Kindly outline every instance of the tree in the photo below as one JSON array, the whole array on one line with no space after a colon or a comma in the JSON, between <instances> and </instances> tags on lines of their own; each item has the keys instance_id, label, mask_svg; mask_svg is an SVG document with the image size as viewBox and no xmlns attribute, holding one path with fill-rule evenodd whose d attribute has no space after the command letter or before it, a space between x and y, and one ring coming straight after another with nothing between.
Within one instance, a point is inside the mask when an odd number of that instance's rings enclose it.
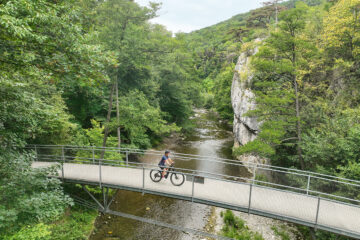
<instances>
[{"instance_id":1,"label":"tree","mask_svg":"<svg viewBox=\"0 0 360 240\"><path fill-rule=\"evenodd\" d=\"M304 158L308 165L312 165L312 169L316 169L317 171L329 174L335 174L347 178L360 180L360 165L359 161L360 157L360 152L358 147L360 143L360 128L359 109L336 110L332 117L324 116L320 121L323 123L311 129L304 135L304 141L301 143L304 150Z\"/></svg>"},{"instance_id":2,"label":"tree","mask_svg":"<svg viewBox=\"0 0 360 240\"><path fill-rule=\"evenodd\" d=\"M330 10L328 15L324 21L324 34L323 32L324 42L327 47L334 51L333 55L336 57L341 57L345 60L359 60L360 54L360 23L359 19L360 13L360 2L356 0L339 0Z\"/></svg>"},{"instance_id":3,"label":"tree","mask_svg":"<svg viewBox=\"0 0 360 240\"><path fill-rule=\"evenodd\" d=\"M232 121L234 115L231 102L231 89L232 81L234 73L234 64L231 64L227 66L216 76L215 80L214 95L214 104L216 109L219 113L221 117L230 121Z\"/></svg>"},{"instance_id":4,"label":"tree","mask_svg":"<svg viewBox=\"0 0 360 240\"><path fill-rule=\"evenodd\" d=\"M228 33L233 35L235 40L235 42L243 42L242 38L248 34L249 30L245 28L239 27L240 28L235 28L231 29Z\"/></svg>"},{"instance_id":5,"label":"tree","mask_svg":"<svg viewBox=\"0 0 360 240\"><path fill-rule=\"evenodd\" d=\"M270 24L271 18L273 15L274 14L272 6L264 6L264 7L251 11L251 15L247 18L247 26L250 27L259 27L264 28L268 26Z\"/></svg>"},{"instance_id":6,"label":"tree","mask_svg":"<svg viewBox=\"0 0 360 240\"><path fill-rule=\"evenodd\" d=\"M339 76L334 79L331 82L334 100L334 104L337 104L354 108L360 103L359 92L360 62L360 24L359 20L360 12L360 5L359 1L345 0L341 0L336 3L330 8L328 13L324 19L324 29L323 29L321 45L326 53L326 58L334 73Z\"/></svg>"},{"instance_id":7,"label":"tree","mask_svg":"<svg viewBox=\"0 0 360 240\"><path fill-rule=\"evenodd\" d=\"M146 21L155 16L158 4L151 4L151 8L141 7L134 2L122 0L112 0L104 2L97 7L97 28L99 31L99 39L104 46L116 56L117 64L107 70L112 79L106 122L105 120L105 125L103 147L105 147L109 131L107 125L110 121L112 109L112 104L114 92L119 92L114 89L118 87L122 88L123 92L130 90L135 82L127 80L140 80L137 75L147 73L142 61L145 61L143 53L144 45L146 49L146 37L149 33ZM119 140L121 131L117 130Z\"/></svg>"},{"instance_id":8,"label":"tree","mask_svg":"<svg viewBox=\"0 0 360 240\"><path fill-rule=\"evenodd\" d=\"M284 0L270 0L272 1L263 2L263 5L266 6L270 6L275 8L275 26L279 25L278 24L278 20L279 8L279 3L283 1Z\"/></svg>"},{"instance_id":9,"label":"tree","mask_svg":"<svg viewBox=\"0 0 360 240\"><path fill-rule=\"evenodd\" d=\"M119 99L120 120L120 125L124 134L124 140L129 147L146 148L151 147L151 140L150 136L154 137L163 135L164 134L179 130L179 128L174 124L168 124L163 118L163 114L159 108L151 106L142 92L136 90L129 93L125 96ZM117 122L116 120L109 124L110 129L117 127Z\"/></svg>"},{"instance_id":10,"label":"tree","mask_svg":"<svg viewBox=\"0 0 360 240\"><path fill-rule=\"evenodd\" d=\"M257 74L256 79L262 80L255 82L254 88L256 95L257 109L248 113L254 115L264 122L261 128L259 139L240 150L240 153L251 151L257 151L256 148L265 150L270 154L274 154L274 150L270 150L280 145L296 146L298 160L302 169L305 169L306 165L303 159L301 146L302 136L301 106L299 88L299 84L301 81L301 69L307 68L306 59L316 50L305 37L301 34L305 27L305 14L307 10L307 6L303 3L299 3L296 8L285 11L280 14L281 21L278 27L265 42L264 46L260 48L259 53L254 57L253 65ZM262 143L269 146L259 148ZM289 144L294 141L295 139L295 143Z\"/></svg>"},{"instance_id":11,"label":"tree","mask_svg":"<svg viewBox=\"0 0 360 240\"><path fill-rule=\"evenodd\" d=\"M85 39L81 26L76 19L77 13L70 1L50 1L44 0L34 1L23 0L19 1L2 1L0 7L0 142L0 238L22 229L15 237L30 238L33 231L27 229L23 226L56 220L64 211L65 207L72 203L71 199L63 192L59 180L47 178L49 174L55 174L55 168L35 170L30 167L35 154L26 152L22 149L26 144L33 143L62 144L71 142L73 134L79 127L71 121L72 117L67 111L65 103L59 90L64 82L70 83L75 82L85 85L97 84L108 79L103 70L107 62L107 55L98 56L99 46L90 44ZM47 235L46 229L38 225L43 230L44 236Z\"/></svg>"}]
</instances>

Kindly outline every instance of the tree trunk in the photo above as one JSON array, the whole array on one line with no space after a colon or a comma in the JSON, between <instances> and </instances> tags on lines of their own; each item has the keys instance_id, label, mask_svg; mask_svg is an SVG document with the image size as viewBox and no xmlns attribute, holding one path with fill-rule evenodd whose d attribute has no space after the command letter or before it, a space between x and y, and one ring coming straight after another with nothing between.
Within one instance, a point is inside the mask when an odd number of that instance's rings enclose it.
<instances>
[{"instance_id":1,"label":"tree trunk","mask_svg":"<svg viewBox=\"0 0 360 240\"><path fill-rule=\"evenodd\" d=\"M116 109L117 125L117 130L118 144L118 148L122 147L121 146L121 137L120 124L119 107L119 103L118 86L118 81L116 81L116 87L115 85L116 91Z\"/></svg>"},{"instance_id":2,"label":"tree trunk","mask_svg":"<svg viewBox=\"0 0 360 240\"><path fill-rule=\"evenodd\" d=\"M292 57L292 61L294 70L293 77L294 90L295 94L295 100L296 116L297 120L296 122L297 136L298 140L297 149L300 165L302 170L306 169L305 168L305 163L302 156L302 149L300 145L302 140L301 133L301 128L300 109L299 96L297 80L296 75L296 47L294 42L293 45L292 50L293 52Z\"/></svg>"},{"instance_id":3,"label":"tree trunk","mask_svg":"<svg viewBox=\"0 0 360 240\"><path fill-rule=\"evenodd\" d=\"M104 135L102 147L104 148L101 153L101 155L100 159L103 159L105 152L105 148L107 139L109 132L109 128L105 125L110 122L111 115L112 109L113 97L114 91L116 84L117 83L113 83L111 89L110 93L108 109L107 118L105 124Z\"/></svg>"},{"instance_id":4,"label":"tree trunk","mask_svg":"<svg viewBox=\"0 0 360 240\"><path fill-rule=\"evenodd\" d=\"M302 171L303 170L305 169L305 164L302 155L302 149L300 145L301 141L302 141L301 132L301 128L300 109L299 102L298 85L296 79L296 75L294 75L294 84L295 94L296 114L297 122L296 126L297 130L297 136L298 140L297 149L299 159Z\"/></svg>"},{"instance_id":5,"label":"tree trunk","mask_svg":"<svg viewBox=\"0 0 360 240\"><path fill-rule=\"evenodd\" d=\"M276 16L275 19L276 17L275 22L275 27L277 27L278 23L278 1L275 2L276 14Z\"/></svg>"}]
</instances>

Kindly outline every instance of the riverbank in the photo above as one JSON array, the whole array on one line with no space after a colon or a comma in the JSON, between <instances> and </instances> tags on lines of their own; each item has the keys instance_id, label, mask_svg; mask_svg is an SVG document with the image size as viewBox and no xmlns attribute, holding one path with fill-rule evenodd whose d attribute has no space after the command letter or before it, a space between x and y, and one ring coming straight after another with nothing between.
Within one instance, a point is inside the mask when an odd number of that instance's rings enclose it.
<instances>
[{"instance_id":1,"label":"riverbank","mask_svg":"<svg viewBox=\"0 0 360 240\"><path fill-rule=\"evenodd\" d=\"M98 214L97 210L90 209L76 205L68 208L63 216L57 221L50 225L50 231L52 232L49 239L54 240L65 240L72 239L83 240L87 240L90 236L94 228L94 224Z\"/></svg>"},{"instance_id":2,"label":"riverbank","mask_svg":"<svg viewBox=\"0 0 360 240\"><path fill-rule=\"evenodd\" d=\"M67 240L72 239L81 240L85 240L89 239L94 227L94 222L98 215L98 211L94 210L75 205L76 206L68 207L59 219L53 222L49 223L39 223L35 225L31 225L23 227L22 229L13 235L5 237L6 240L26 240L30 239L43 240Z\"/></svg>"},{"instance_id":3,"label":"riverbank","mask_svg":"<svg viewBox=\"0 0 360 240\"><path fill-rule=\"evenodd\" d=\"M254 215L241 212L232 211L235 217L243 221L248 231L252 233L253 237L249 239L258 239L258 237L256 238L256 233L260 236L265 240L296 240L300 234L296 228L296 227L291 224L281 221ZM221 235L224 233L223 230L227 225L224 221L224 214L227 210L222 208L213 207L212 214L209 216L208 221L207 229L209 229L211 233Z\"/></svg>"}]
</instances>

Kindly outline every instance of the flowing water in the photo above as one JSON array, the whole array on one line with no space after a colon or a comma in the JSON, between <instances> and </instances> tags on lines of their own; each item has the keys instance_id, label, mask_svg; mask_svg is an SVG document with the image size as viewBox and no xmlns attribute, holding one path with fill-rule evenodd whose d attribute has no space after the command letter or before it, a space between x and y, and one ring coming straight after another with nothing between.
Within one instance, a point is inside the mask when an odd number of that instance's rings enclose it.
<instances>
[{"instance_id":1,"label":"flowing water","mask_svg":"<svg viewBox=\"0 0 360 240\"><path fill-rule=\"evenodd\" d=\"M204 229L210 213L211 207L204 205L163 197L120 190L117 195L111 207L112 210L157 220L186 227L200 229ZM160 150L169 149L175 152L217 157L224 158L232 158L231 151L233 144L232 132L230 127L219 120L216 114L203 110L196 110L193 120L197 126L192 133L185 138L175 137L166 139L162 145L156 148ZM96 229L89 240L142 239L169 239L173 240L196 239L203 239L198 237L174 230L111 215L102 215L97 218L95 225ZM225 174L243 176L248 174L245 169L219 163L189 160L187 161L176 162L176 167L194 169L202 171L213 172ZM147 158L145 156L141 161L157 164L160 159Z\"/></svg>"}]
</instances>

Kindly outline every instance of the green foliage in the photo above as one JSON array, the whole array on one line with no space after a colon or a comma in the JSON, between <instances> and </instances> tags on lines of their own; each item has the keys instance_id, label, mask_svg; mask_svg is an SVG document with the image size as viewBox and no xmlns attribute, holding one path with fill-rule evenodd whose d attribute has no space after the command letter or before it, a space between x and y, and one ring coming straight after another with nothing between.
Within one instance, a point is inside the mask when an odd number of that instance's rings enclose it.
<instances>
[{"instance_id":1,"label":"green foliage","mask_svg":"<svg viewBox=\"0 0 360 240\"><path fill-rule=\"evenodd\" d=\"M160 136L167 133L180 130L175 124L169 124L163 119L163 115L159 108L154 107L150 105L145 96L142 92L138 91L131 91L127 96L120 98L120 124L123 128L123 131L126 138L124 141L128 143L142 148L146 148L151 146L149 135L156 136Z\"/></svg>"},{"instance_id":2,"label":"green foliage","mask_svg":"<svg viewBox=\"0 0 360 240\"><path fill-rule=\"evenodd\" d=\"M61 143L67 141L71 138L71 133L76 129L75 125L69 122L70 116L66 113L66 109L60 95L57 93L55 88L40 81L32 82L23 76L10 80L5 76L0 77L1 90L0 88L0 112L2 113L0 117L0 133L2 137L0 140L0 145L14 144L18 144L22 141L26 140L33 142ZM48 134L49 131L55 134ZM36 73L34 77L38 76Z\"/></svg>"},{"instance_id":3,"label":"green foliage","mask_svg":"<svg viewBox=\"0 0 360 240\"><path fill-rule=\"evenodd\" d=\"M230 64L230 65L225 67L216 77L214 81L215 82L214 89L214 105L217 111L220 115L223 118L232 121L233 119L233 111L231 101L231 89L232 81L234 73L234 64Z\"/></svg>"},{"instance_id":4,"label":"green foliage","mask_svg":"<svg viewBox=\"0 0 360 240\"><path fill-rule=\"evenodd\" d=\"M223 216L224 225L222 229L223 235L230 238L241 240L261 240L264 238L258 233L254 233L250 231L249 230L245 223L245 221L240 218L236 216L235 216L233 212L229 210L226 210L225 213L221 213L222 218Z\"/></svg>"},{"instance_id":5,"label":"green foliage","mask_svg":"<svg viewBox=\"0 0 360 240\"><path fill-rule=\"evenodd\" d=\"M324 25L323 40L325 43L327 48L329 48L333 56L340 57L346 60L349 59L359 59L360 55L360 24L358 20L360 12L360 5L359 1L353 0L339 0L331 9L330 7L329 13L324 20Z\"/></svg>"},{"instance_id":6,"label":"green foliage","mask_svg":"<svg viewBox=\"0 0 360 240\"><path fill-rule=\"evenodd\" d=\"M49 225L51 232L51 240L84 240L88 239L89 235L92 231L95 220L98 215L97 211L93 210L85 209L81 207L76 206L71 208L69 214L64 214L62 218L58 221Z\"/></svg>"},{"instance_id":7,"label":"green foliage","mask_svg":"<svg viewBox=\"0 0 360 240\"><path fill-rule=\"evenodd\" d=\"M339 235L320 230L315 231L315 235L316 239L325 240L349 240L350 238ZM312 240L313 238L311 233L311 229L308 227L298 225L297 228L301 234L300 238L307 240Z\"/></svg>"},{"instance_id":8,"label":"green foliage","mask_svg":"<svg viewBox=\"0 0 360 240\"><path fill-rule=\"evenodd\" d=\"M31 154L19 153L12 150L3 151L0 157L0 186L0 236L21 228L22 226L29 225L38 222L50 221L55 220L63 213L65 207L72 203L71 199L63 193L60 184L60 180L47 178L49 174L56 174L57 168L31 169L31 162L34 156Z\"/></svg>"},{"instance_id":9,"label":"green foliage","mask_svg":"<svg viewBox=\"0 0 360 240\"><path fill-rule=\"evenodd\" d=\"M33 225L29 225L22 227L19 231L14 234L10 236L5 236L4 240L86 240L93 228L93 225L98 214L95 210L84 209L84 208L78 206L74 206L61 216L57 221L49 223L41 223Z\"/></svg>"},{"instance_id":10,"label":"green foliage","mask_svg":"<svg viewBox=\"0 0 360 240\"><path fill-rule=\"evenodd\" d=\"M168 114L164 118L170 122L174 122L180 125L184 124L188 119L192 113L192 103L198 102L199 93L197 90L196 82L190 82L186 80L192 78L188 63L184 66L179 65L176 60L177 58L181 59L185 57L175 53L164 60L163 64L158 65L154 70L155 72L155 77L160 84L158 96L159 105L162 111Z\"/></svg>"},{"instance_id":11,"label":"green foliage","mask_svg":"<svg viewBox=\"0 0 360 240\"><path fill-rule=\"evenodd\" d=\"M305 160L313 169L322 168L328 169L330 174L339 174L348 178L360 180L359 167L360 152L358 147L360 143L360 128L359 109L349 110L338 112L330 118L323 119L322 124L315 128L310 129L304 137L303 147Z\"/></svg>"},{"instance_id":12,"label":"green foliage","mask_svg":"<svg viewBox=\"0 0 360 240\"><path fill-rule=\"evenodd\" d=\"M290 237L288 233L283 229L279 229L278 227L274 226L273 226L270 228L274 231L275 235L279 236L281 239L282 240L290 240Z\"/></svg>"},{"instance_id":13,"label":"green foliage","mask_svg":"<svg viewBox=\"0 0 360 240\"><path fill-rule=\"evenodd\" d=\"M254 139L256 140L250 142L242 147L238 147L233 149L233 154L238 156L241 155L249 153L255 153L255 152L262 156L273 156L271 155L275 154L275 150L271 147L269 145L265 144L261 141L257 139Z\"/></svg>"},{"instance_id":14,"label":"green foliage","mask_svg":"<svg viewBox=\"0 0 360 240\"><path fill-rule=\"evenodd\" d=\"M40 223L33 226L27 226L23 227L20 231L10 237L5 237L5 240L48 240L52 239L50 235L51 235L50 227L49 226L42 223Z\"/></svg>"},{"instance_id":15,"label":"green foliage","mask_svg":"<svg viewBox=\"0 0 360 240\"><path fill-rule=\"evenodd\" d=\"M47 178L48 174L54 174L56 169L47 169L35 170L31 168L32 154L22 152L20 147L28 143L44 143L51 144L65 143L71 141L71 135L76 131L77 126L70 122L71 118L56 85L60 80L65 82L71 79L81 82L93 82L107 79L103 74L103 68L106 60L96 55L96 46L86 44L75 16L76 11L69 1L32 1L23 0L19 1L2 1L0 8L0 19L1 28L0 33L1 51L0 64L0 143L0 236L19 232L14 238L35 239L47 236L47 228L37 223L55 220L63 213L65 207L72 203L71 199L63 193L59 180Z\"/></svg>"},{"instance_id":16,"label":"green foliage","mask_svg":"<svg viewBox=\"0 0 360 240\"><path fill-rule=\"evenodd\" d=\"M91 120L92 128L86 129L82 132L77 134L77 138L75 141L78 146L101 146L103 141L104 133L104 126L100 126L100 123L95 120ZM75 153L79 161L83 158L91 159L93 157L100 160L102 151L94 151L94 156L91 151L85 151L79 150ZM113 151L106 151L102 159L114 160L118 160L118 164L122 164L123 154ZM107 140L107 147L117 147L117 137L109 136Z\"/></svg>"}]
</instances>

